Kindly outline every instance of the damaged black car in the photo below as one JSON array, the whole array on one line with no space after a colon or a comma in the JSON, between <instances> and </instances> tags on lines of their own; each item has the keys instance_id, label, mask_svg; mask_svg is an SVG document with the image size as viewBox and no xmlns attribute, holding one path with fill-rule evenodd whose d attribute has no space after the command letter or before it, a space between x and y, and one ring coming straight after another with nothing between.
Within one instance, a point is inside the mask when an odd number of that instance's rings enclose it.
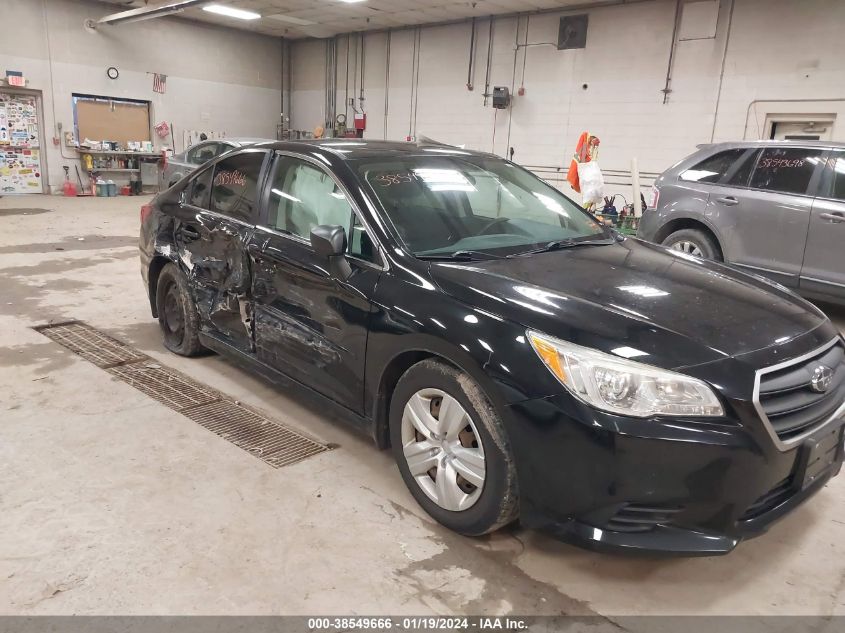
<instances>
[{"instance_id":1,"label":"damaged black car","mask_svg":"<svg viewBox=\"0 0 845 633\"><path fill-rule=\"evenodd\" d=\"M845 341L822 312L778 285L731 268L618 234L528 171L499 157L436 144L328 140L259 144L218 157L155 198L141 213L141 269L167 349L187 357L208 349L233 358L281 385L298 383L332 402L381 448L390 448L411 494L435 520L464 535L480 535L517 521L592 548L699 555L726 553L808 499L842 468L845 415Z\"/></svg>"}]
</instances>

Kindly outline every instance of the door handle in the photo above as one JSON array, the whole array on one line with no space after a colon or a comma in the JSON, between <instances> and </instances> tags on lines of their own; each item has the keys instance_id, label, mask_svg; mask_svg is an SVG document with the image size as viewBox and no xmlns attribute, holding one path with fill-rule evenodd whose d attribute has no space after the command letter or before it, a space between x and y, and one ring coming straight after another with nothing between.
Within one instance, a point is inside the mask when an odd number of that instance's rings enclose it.
<instances>
[{"instance_id":1,"label":"door handle","mask_svg":"<svg viewBox=\"0 0 845 633\"><path fill-rule=\"evenodd\" d=\"M729 206L736 206L739 202L735 197L729 196L727 197L721 197L716 199L716 201L724 205Z\"/></svg>"},{"instance_id":2,"label":"door handle","mask_svg":"<svg viewBox=\"0 0 845 633\"><path fill-rule=\"evenodd\" d=\"M196 228L189 226L182 226L179 230L180 235L188 241L192 241L199 240L201 236L200 232Z\"/></svg>"},{"instance_id":3,"label":"door handle","mask_svg":"<svg viewBox=\"0 0 845 633\"><path fill-rule=\"evenodd\" d=\"M832 223L841 223L845 222L845 214L838 212L832 213L822 213L818 216L822 219L828 221Z\"/></svg>"}]
</instances>

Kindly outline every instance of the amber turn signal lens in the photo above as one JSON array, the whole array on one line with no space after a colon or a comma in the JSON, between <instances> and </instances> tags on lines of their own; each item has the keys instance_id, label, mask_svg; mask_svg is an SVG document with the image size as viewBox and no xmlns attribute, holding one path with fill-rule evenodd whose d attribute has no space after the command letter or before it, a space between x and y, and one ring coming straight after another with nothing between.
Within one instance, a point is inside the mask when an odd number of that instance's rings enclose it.
<instances>
[{"instance_id":1,"label":"amber turn signal lens","mask_svg":"<svg viewBox=\"0 0 845 633\"><path fill-rule=\"evenodd\" d=\"M531 341L537 353L549 368L561 382L566 382L566 375L561 364L560 356L555 347L543 340L536 337L531 337Z\"/></svg>"}]
</instances>

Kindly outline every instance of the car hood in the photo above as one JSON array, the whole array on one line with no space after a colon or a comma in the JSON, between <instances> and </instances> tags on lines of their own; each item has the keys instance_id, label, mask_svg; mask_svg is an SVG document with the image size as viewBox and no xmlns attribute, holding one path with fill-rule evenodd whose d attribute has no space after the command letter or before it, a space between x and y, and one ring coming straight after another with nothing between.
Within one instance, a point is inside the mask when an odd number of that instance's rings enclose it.
<instances>
[{"instance_id":1,"label":"car hood","mask_svg":"<svg viewBox=\"0 0 845 633\"><path fill-rule=\"evenodd\" d=\"M736 356L795 339L827 321L821 312L784 288L726 266L629 238L611 245L581 247L526 256L466 263L432 263L430 270L434 281L447 293L478 309L572 342L666 368L678 368Z\"/></svg>"}]
</instances>

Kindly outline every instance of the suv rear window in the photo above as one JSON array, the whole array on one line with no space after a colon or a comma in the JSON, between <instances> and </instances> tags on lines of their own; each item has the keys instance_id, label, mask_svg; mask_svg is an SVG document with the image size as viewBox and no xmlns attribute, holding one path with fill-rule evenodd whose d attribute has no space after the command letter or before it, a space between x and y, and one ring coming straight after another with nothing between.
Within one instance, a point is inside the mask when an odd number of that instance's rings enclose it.
<instances>
[{"instance_id":1,"label":"suv rear window","mask_svg":"<svg viewBox=\"0 0 845 633\"><path fill-rule=\"evenodd\" d=\"M816 167L821 162L822 150L817 150L797 148L768 148L763 150L757 164L750 183L752 188L795 194L805 194Z\"/></svg>"},{"instance_id":2,"label":"suv rear window","mask_svg":"<svg viewBox=\"0 0 845 633\"><path fill-rule=\"evenodd\" d=\"M717 182L724 176L737 160L741 158L747 150L747 148L738 148L720 152L702 161L691 168L686 170L680 174L681 180L694 182L713 183Z\"/></svg>"}]
</instances>

